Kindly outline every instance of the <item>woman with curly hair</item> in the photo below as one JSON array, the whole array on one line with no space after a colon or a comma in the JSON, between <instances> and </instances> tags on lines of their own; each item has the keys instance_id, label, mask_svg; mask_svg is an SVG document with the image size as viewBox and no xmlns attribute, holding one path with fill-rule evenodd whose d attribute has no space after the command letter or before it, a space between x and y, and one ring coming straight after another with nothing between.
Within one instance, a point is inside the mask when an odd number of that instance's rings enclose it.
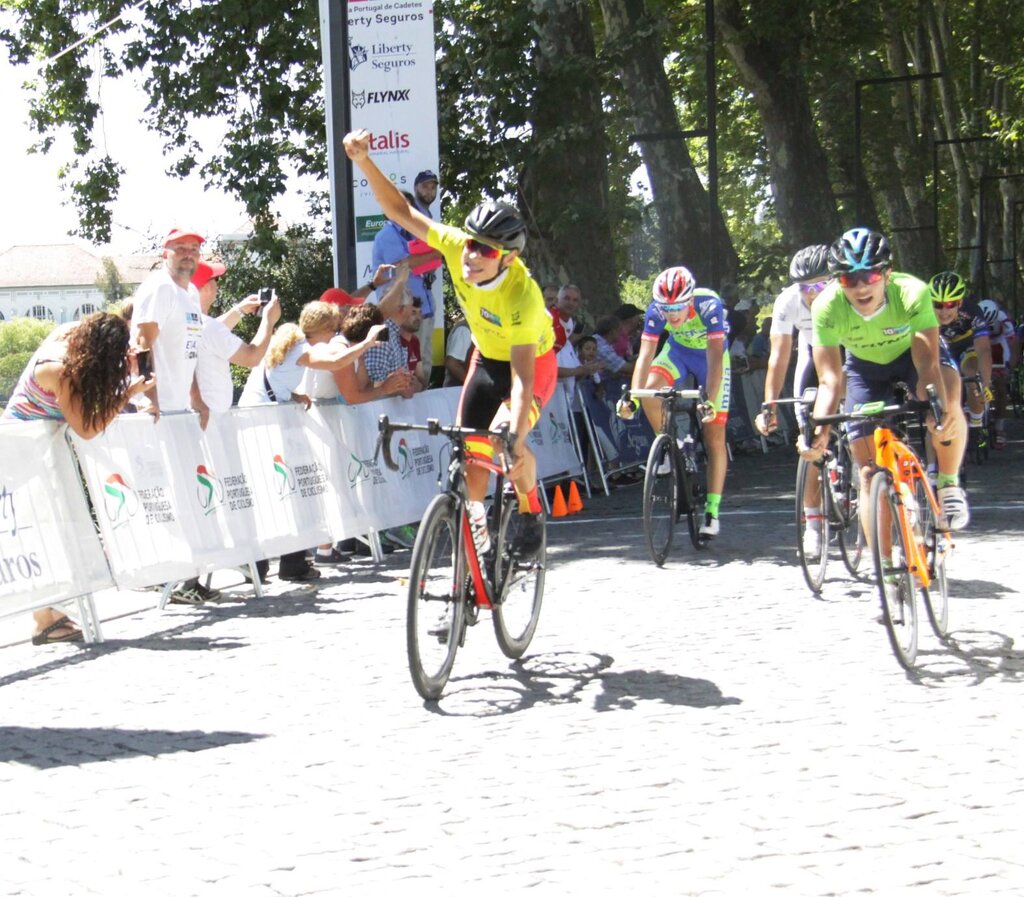
<instances>
[{"instance_id":1,"label":"woman with curly hair","mask_svg":"<svg viewBox=\"0 0 1024 897\"><path fill-rule=\"evenodd\" d=\"M155 380L139 377L134 353L129 347L129 325L121 316L98 312L52 332L35 352L18 382L0 421L50 419L65 422L82 439L90 439L103 431L134 395L153 387ZM78 641L83 638L82 632L56 608L35 611L36 630L32 637L33 644Z\"/></svg>"}]
</instances>

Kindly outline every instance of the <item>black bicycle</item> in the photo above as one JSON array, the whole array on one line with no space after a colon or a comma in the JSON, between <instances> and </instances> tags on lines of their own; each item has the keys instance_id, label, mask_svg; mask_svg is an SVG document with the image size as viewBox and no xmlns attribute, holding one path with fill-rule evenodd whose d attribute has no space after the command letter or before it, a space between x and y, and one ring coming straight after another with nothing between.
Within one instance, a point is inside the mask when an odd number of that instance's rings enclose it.
<instances>
[{"instance_id":1,"label":"black bicycle","mask_svg":"<svg viewBox=\"0 0 1024 897\"><path fill-rule=\"evenodd\" d=\"M845 566L852 575L857 576L866 542L859 518L858 468L853 459L845 427L839 426L831 430L829 449L819 461L807 462L802 458L798 461L795 491L795 518L797 529L797 551L804 579L813 594L819 595L824 581L832 543L837 546ZM807 409L807 421L817 393L810 388L799 398L781 399L762 405L762 411L770 411L773 404L801 404ZM806 505L808 479L814 477L819 487L810 491L819 498L813 510ZM806 422L803 428L805 440L810 441L810 431ZM816 536L811 523L818 523Z\"/></svg>"},{"instance_id":2,"label":"black bicycle","mask_svg":"<svg viewBox=\"0 0 1024 897\"><path fill-rule=\"evenodd\" d=\"M546 557L546 534L536 555L521 559L513 549L522 521L516 492L504 478L507 468L472 456L466 451L466 438L483 436L500 438L503 448L498 454L502 460L514 458L507 424L495 432L443 425L433 418L422 424L391 423L386 415L380 415L378 447L389 470L399 469L391 454L391 434L402 431L421 431L447 437L452 445L444 490L433 499L422 518L412 552L407 608L407 644L410 673L417 692L426 700L438 700L448 680L457 650L464 643L467 627L477 624L481 610L491 609L496 639L505 656L517 660L526 652L538 624L543 595ZM483 466L498 476L487 520L493 548L485 555L478 554L469 523L465 473L468 464Z\"/></svg>"},{"instance_id":3,"label":"black bicycle","mask_svg":"<svg viewBox=\"0 0 1024 897\"><path fill-rule=\"evenodd\" d=\"M699 533L706 495L705 480L700 464L707 459L701 433L699 410L707 400L703 389L679 389L664 387L657 389L624 389L623 400L628 402L633 398L659 398L663 403L662 426L649 451L645 474L643 498L643 519L645 535L650 555L656 565L662 566L671 548L676 522L685 516L692 545L698 549L706 548L708 540ZM676 415L681 412L689 415L689 426L685 437L677 437Z\"/></svg>"}]
</instances>

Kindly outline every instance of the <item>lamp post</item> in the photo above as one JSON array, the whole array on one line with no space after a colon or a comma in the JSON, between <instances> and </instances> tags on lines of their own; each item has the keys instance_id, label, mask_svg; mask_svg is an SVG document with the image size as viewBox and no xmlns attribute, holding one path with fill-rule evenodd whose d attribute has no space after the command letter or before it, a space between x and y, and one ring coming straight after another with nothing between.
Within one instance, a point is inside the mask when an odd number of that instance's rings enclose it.
<instances>
[{"instance_id":1,"label":"lamp post","mask_svg":"<svg viewBox=\"0 0 1024 897\"><path fill-rule=\"evenodd\" d=\"M861 102L863 88L870 85L904 83L925 80L930 80L942 77L942 71L922 73L911 75L893 76L859 79L855 80L855 108L854 131L855 154L854 159L854 183L856 223L860 225L864 223L862 219L864 211L864 182L863 165L861 159L861 147L862 125Z\"/></svg>"}]
</instances>

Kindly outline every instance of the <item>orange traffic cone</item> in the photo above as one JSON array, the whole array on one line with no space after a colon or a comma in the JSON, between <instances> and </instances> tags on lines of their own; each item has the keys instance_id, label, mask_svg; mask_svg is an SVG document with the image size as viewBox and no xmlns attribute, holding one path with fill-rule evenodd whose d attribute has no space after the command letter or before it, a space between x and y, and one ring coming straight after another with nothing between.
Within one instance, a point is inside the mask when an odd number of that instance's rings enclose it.
<instances>
[{"instance_id":1,"label":"orange traffic cone","mask_svg":"<svg viewBox=\"0 0 1024 897\"><path fill-rule=\"evenodd\" d=\"M552 517L557 518L567 516L568 512L564 496L560 486L555 486L554 499L552 505Z\"/></svg>"},{"instance_id":2,"label":"orange traffic cone","mask_svg":"<svg viewBox=\"0 0 1024 897\"><path fill-rule=\"evenodd\" d=\"M569 487L567 507L568 514L573 515L583 510L583 504L576 481L572 480Z\"/></svg>"}]
</instances>

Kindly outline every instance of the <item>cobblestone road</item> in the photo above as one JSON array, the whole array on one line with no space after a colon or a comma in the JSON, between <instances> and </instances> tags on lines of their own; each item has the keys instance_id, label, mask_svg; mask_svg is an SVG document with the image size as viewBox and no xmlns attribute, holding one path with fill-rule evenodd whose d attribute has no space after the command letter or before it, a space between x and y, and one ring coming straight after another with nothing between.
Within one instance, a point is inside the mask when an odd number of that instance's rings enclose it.
<instances>
[{"instance_id":1,"label":"cobblestone road","mask_svg":"<svg viewBox=\"0 0 1024 897\"><path fill-rule=\"evenodd\" d=\"M541 624L527 660L516 666L500 656L488 624L471 631L443 701L431 708L417 699L406 670L402 587L408 552L396 553L379 569L366 560L331 574L313 591L275 582L259 602L239 588L203 608L146 609L154 592L101 595L106 643L95 648L8 646L0 651L0 880L7 895L115 895L570 894L1019 895L1024 889L1021 762L1024 607L1020 575L1024 430L1015 424L1011 446L976 478L974 522L951 560L953 642L944 648L924 628L919 673L904 675L888 649L873 590L833 569L821 601L811 600L793 563L792 460L785 452L737 460L724 504L724 531L712 551L698 556L681 544L661 571L647 561L639 528L639 486L589 501L584 515L551 525L551 563ZM22 638L29 624L19 619L0 628L0 642Z\"/></svg>"}]
</instances>

